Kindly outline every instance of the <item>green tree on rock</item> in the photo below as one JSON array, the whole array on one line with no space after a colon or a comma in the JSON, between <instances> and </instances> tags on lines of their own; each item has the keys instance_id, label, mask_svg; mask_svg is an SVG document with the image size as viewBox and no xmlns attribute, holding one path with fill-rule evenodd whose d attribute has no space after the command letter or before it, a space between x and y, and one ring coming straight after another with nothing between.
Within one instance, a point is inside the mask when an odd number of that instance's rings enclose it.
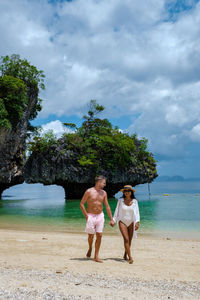
<instances>
[{"instance_id":1,"label":"green tree on rock","mask_svg":"<svg viewBox=\"0 0 200 300\"><path fill-rule=\"evenodd\" d=\"M38 96L40 87L41 89L45 89L44 82L44 76L43 71L38 71L36 67L32 65L25 59L21 59L19 55L13 54L14 55L1 57L0 62L0 128L3 127L10 129L15 127L23 116L23 112L28 111L28 115L29 120L28 125L28 130L32 131L35 129L30 125L30 121L33 120L41 109L41 100ZM34 97L34 103L31 101Z\"/></svg>"},{"instance_id":2,"label":"green tree on rock","mask_svg":"<svg viewBox=\"0 0 200 300\"><path fill-rule=\"evenodd\" d=\"M103 111L104 107L98 104L95 100L91 100L89 108L88 114L83 117L85 121L83 123L81 127L77 129L75 135L82 139L76 146L80 156L79 160L80 165L86 166L88 164L94 166L96 173L103 171L101 170L109 169L114 173L119 168L127 168L131 165L143 166L146 161L155 163L152 154L147 151L147 139L138 140L136 134L130 135L121 131L116 127L113 128L112 124L106 119L101 119L96 117L99 113ZM65 134L66 139L74 136L71 134Z\"/></svg>"},{"instance_id":3,"label":"green tree on rock","mask_svg":"<svg viewBox=\"0 0 200 300\"><path fill-rule=\"evenodd\" d=\"M19 55L14 54L10 56L4 56L0 58L0 199L3 190L13 185L21 183L24 181L23 174L23 166L25 161L26 139L29 134L36 129L30 123L37 115L41 108L41 100L39 97L39 90L45 88L44 83L44 76L43 71L38 71L36 67L32 65L25 59L21 59Z\"/></svg>"},{"instance_id":4,"label":"green tree on rock","mask_svg":"<svg viewBox=\"0 0 200 300\"><path fill-rule=\"evenodd\" d=\"M19 121L22 117L23 115L23 111L28 103L27 100L27 89L24 83L21 79L16 78L12 76L4 75L6 76L0 77L0 101L1 105L0 110L0 127L6 127L9 129L16 126Z\"/></svg>"}]
</instances>

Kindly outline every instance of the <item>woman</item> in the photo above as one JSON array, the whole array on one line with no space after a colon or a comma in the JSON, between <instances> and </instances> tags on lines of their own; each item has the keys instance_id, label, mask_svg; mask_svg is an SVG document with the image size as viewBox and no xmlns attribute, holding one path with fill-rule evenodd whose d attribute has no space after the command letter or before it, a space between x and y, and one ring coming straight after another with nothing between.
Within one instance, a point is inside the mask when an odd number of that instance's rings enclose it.
<instances>
[{"instance_id":1,"label":"woman","mask_svg":"<svg viewBox=\"0 0 200 300\"><path fill-rule=\"evenodd\" d=\"M113 227L117 221L118 222L120 231L123 237L124 241L125 252L124 255L124 259L127 260L127 254L129 259L129 263L131 264L133 263L133 259L131 255L131 242L133 237L133 233L139 228L140 217L138 203L134 195L135 190L133 189L131 185L126 185L123 189L119 190L123 193L123 197L119 199L116 207L113 219L109 224Z\"/></svg>"}]
</instances>

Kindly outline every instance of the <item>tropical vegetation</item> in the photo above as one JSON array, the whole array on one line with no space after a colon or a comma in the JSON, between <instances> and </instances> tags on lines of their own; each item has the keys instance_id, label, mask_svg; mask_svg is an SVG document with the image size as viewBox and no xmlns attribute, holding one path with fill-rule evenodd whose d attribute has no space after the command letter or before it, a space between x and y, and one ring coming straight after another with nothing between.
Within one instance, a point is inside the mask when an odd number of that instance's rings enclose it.
<instances>
[{"instance_id":1,"label":"tropical vegetation","mask_svg":"<svg viewBox=\"0 0 200 300\"><path fill-rule=\"evenodd\" d=\"M110 170L113 172L118 169L123 168L127 169L130 165L140 167L150 173L156 173L155 165L156 163L152 154L147 149L147 139L143 138L139 140L136 134L130 135L127 133L123 132L118 128L112 126L108 119L102 119L97 116L105 109L102 105L98 104L95 100L90 100L89 109L87 114L83 116L83 124L79 127L72 123L64 123L64 125L72 129L70 133L65 133L61 139L56 139L53 132L49 132L43 136L35 136L31 142L29 142L29 149L30 153L46 152L53 145L57 145L64 142L65 144L65 151L71 150L76 155L78 164L84 168L92 168L97 173L102 170Z\"/></svg>"},{"instance_id":2,"label":"tropical vegetation","mask_svg":"<svg viewBox=\"0 0 200 300\"><path fill-rule=\"evenodd\" d=\"M2 56L0 59L0 128L4 127L8 129L14 129L20 120L23 116L23 113L28 107L29 111L29 121L33 120L37 116L38 112L42 109L41 104L41 100L38 96L40 87L41 89L45 89L44 81L44 75L43 71L38 71L36 67L32 65L25 59L21 59L19 55L14 54L10 56ZM29 100L36 97L36 105L31 106ZM34 131L35 128L28 122L28 131Z\"/></svg>"}]
</instances>

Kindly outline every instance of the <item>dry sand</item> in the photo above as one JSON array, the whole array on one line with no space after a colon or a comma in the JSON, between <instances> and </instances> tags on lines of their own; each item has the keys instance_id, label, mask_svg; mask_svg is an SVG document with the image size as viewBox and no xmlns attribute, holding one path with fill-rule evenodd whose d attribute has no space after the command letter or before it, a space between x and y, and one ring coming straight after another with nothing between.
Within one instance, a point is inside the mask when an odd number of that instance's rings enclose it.
<instances>
[{"instance_id":1,"label":"dry sand","mask_svg":"<svg viewBox=\"0 0 200 300\"><path fill-rule=\"evenodd\" d=\"M87 250L87 234L52 232L42 232L11 230L0 229L0 299L86 299L196 299L200 299L200 240L190 240L147 237L141 235L133 241L132 250L134 259L134 263L130 265L122 259L123 253L123 243L120 235L103 235L100 256L104 263L97 263L85 257Z\"/></svg>"}]
</instances>

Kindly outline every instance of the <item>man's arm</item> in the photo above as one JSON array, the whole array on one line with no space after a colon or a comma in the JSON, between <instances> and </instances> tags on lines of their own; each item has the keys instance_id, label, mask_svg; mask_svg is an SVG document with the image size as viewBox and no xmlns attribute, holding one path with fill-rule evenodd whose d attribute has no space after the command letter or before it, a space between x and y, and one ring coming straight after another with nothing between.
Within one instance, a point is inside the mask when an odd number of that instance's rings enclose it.
<instances>
[{"instance_id":1,"label":"man's arm","mask_svg":"<svg viewBox=\"0 0 200 300\"><path fill-rule=\"evenodd\" d=\"M112 222L111 220L109 224L113 227L118 220L119 222L119 211L120 201L122 200L118 200L116 208L114 214Z\"/></svg>"},{"instance_id":2,"label":"man's arm","mask_svg":"<svg viewBox=\"0 0 200 300\"><path fill-rule=\"evenodd\" d=\"M110 221L113 221L112 214L109 204L108 205L107 193L105 192L104 200L104 204L108 215L110 219Z\"/></svg>"},{"instance_id":3,"label":"man's arm","mask_svg":"<svg viewBox=\"0 0 200 300\"><path fill-rule=\"evenodd\" d=\"M88 190L84 193L84 194L82 199L80 203L80 207L84 216L85 216L86 220L88 219L88 215L87 212L85 208L85 204L87 201L89 193Z\"/></svg>"}]
</instances>

